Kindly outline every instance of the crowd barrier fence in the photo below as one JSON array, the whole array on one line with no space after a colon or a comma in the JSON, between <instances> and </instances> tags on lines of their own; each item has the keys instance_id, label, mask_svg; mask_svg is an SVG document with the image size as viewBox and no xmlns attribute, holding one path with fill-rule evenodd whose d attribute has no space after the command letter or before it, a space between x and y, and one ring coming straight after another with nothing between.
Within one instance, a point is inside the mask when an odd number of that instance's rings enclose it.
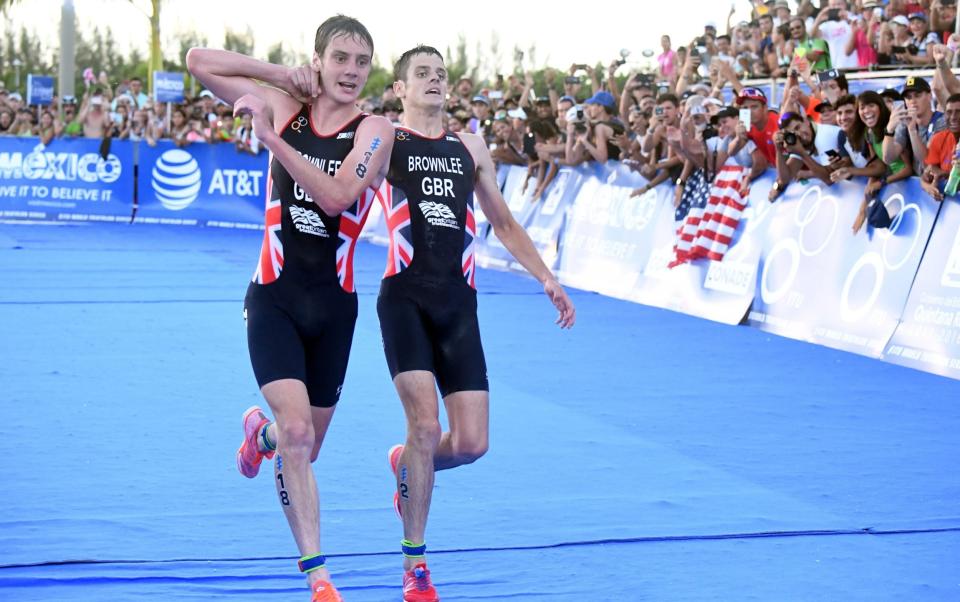
<instances>
[{"instance_id":1,"label":"crowd barrier fence","mask_svg":"<svg viewBox=\"0 0 960 602\"><path fill-rule=\"evenodd\" d=\"M955 197L938 204L922 191L916 178L887 186L880 195L894 219L888 230L865 226L857 235L851 231L866 184L856 180L830 186L814 181L792 183L774 204L766 200L774 177L770 171L752 183L734 240L722 261L697 260L670 268L676 236L672 185L663 184L638 197L630 194L646 180L618 162L562 168L540 199L532 199L535 182L526 183L525 167L501 167L497 178L512 214L526 228L543 259L565 285L729 324L741 324L779 335L832 347L960 380L960 205ZM262 229L265 198L270 185L267 155L243 155L230 145L192 144L179 150L166 140L155 145L117 140L105 148L99 140L56 140L44 148L36 138L0 138L0 217L6 220L106 221ZM477 262L486 268L523 271L498 240L477 206ZM388 237L379 204L375 204L362 236L380 244ZM377 195L390 199L386 183Z\"/></svg>"}]
</instances>

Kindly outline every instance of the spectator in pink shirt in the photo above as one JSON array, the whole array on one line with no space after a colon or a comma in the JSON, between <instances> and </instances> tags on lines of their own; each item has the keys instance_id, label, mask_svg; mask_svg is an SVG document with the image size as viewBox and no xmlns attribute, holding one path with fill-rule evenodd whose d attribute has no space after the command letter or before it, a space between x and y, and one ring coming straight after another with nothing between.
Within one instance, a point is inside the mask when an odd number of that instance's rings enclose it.
<instances>
[{"instance_id":1,"label":"spectator in pink shirt","mask_svg":"<svg viewBox=\"0 0 960 602\"><path fill-rule=\"evenodd\" d=\"M663 35L661 38L661 46L663 51L657 58L659 65L660 80L671 80L676 70L676 66L677 56L676 52L671 49L671 40L669 35Z\"/></svg>"}]
</instances>

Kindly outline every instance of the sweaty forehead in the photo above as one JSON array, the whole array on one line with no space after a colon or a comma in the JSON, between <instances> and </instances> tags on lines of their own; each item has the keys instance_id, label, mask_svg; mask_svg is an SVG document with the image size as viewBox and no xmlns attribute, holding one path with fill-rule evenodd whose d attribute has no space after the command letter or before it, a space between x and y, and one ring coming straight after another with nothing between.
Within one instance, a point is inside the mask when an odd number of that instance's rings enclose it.
<instances>
[{"instance_id":1,"label":"sweaty forehead","mask_svg":"<svg viewBox=\"0 0 960 602\"><path fill-rule=\"evenodd\" d=\"M371 56L371 49L363 39L358 36L346 33L341 33L334 36L330 41L327 47L327 52L341 52L347 54L353 54L367 56Z\"/></svg>"},{"instance_id":2,"label":"sweaty forehead","mask_svg":"<svg viewBox=\"0 0 960 602\"><path fill-rule=\"evenodd\" d=\"M410 67L412 69L424 69L422 68L432 69L445 70L445 66L443 60L432 54L418 54L411 58Z\"/></svg>"}]
</instances>

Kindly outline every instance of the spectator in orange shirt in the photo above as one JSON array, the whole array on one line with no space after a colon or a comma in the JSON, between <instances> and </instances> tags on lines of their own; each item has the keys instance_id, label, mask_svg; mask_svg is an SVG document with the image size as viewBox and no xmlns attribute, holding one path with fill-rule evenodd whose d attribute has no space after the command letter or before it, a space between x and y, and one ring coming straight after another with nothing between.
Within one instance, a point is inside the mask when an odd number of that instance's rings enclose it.
<instances>
[{"instance_id":1,"label":"spectator in orange shirt","mask_svg":"<svg viewBox=\"0 0 960 602\"><path fill-rule=\"evenodd\" d=\"M960 138L960 94L953 94L947 99L945 112L947 129L937 133L931 138L925 162L926 168L921 181L922 188L933 198L938 201L942 201L945 197L939 186L947 177L955 161L957 143Z\"/></svg>"}]
</instances>

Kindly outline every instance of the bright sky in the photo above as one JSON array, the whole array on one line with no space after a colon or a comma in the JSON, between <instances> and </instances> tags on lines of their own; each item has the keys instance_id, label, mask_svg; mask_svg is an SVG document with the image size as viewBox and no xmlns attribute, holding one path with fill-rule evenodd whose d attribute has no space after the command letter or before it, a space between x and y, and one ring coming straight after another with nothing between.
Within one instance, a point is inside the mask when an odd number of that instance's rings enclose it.
<instances>
[{"instance_id":1,"label":"bright sky","mask_svg":"<svg viewBox=\"0 0 960 602\"><path fill-rule=\"evenodd\" d=\"M576 63L610 62L624 48L632 52L628 66L642 66L644 48L659 51L660 34L671 33L676 48L700 33L705 22L714 21L722 31L731 4L719 0L634 0L630 2L609 1L596 4L558 1L553 3L492 0L481 2L454 3L430 0L410 2L405 15L400 1L370 0L342 5L344 12L361 20L374 36L377 57L382 65L389 66L393 58L418 42L432 45L443 51L456 48L459 33L466 35L468 57L475 62L478 43L484 55L490 56L493 36L498 36L502 70L512 71L515 43L525 50L536 45L536 69L547 64L560 67ZM211 46L222 46L225 29L244 31L249 25L255 34L257 56L264 56L268 48L280 40L311 52L315 28L332 13L329 4L289 0L233 0L228 2L200 0L163 0L161 35L165 42L171 34L194 29L208 38ZM149 24L142 10L149 10L150 0L74 0L81 31L110 24L119 48L125 50L136 44L148 51ZM0 24L0 30L24 25L52 46L57 46L61 0L22 0ZM737 0L738 11L733 22L748 17L749 1ZM490 76L492 69L485 69L481 77Z\"/></svg>"}]
</instances>

